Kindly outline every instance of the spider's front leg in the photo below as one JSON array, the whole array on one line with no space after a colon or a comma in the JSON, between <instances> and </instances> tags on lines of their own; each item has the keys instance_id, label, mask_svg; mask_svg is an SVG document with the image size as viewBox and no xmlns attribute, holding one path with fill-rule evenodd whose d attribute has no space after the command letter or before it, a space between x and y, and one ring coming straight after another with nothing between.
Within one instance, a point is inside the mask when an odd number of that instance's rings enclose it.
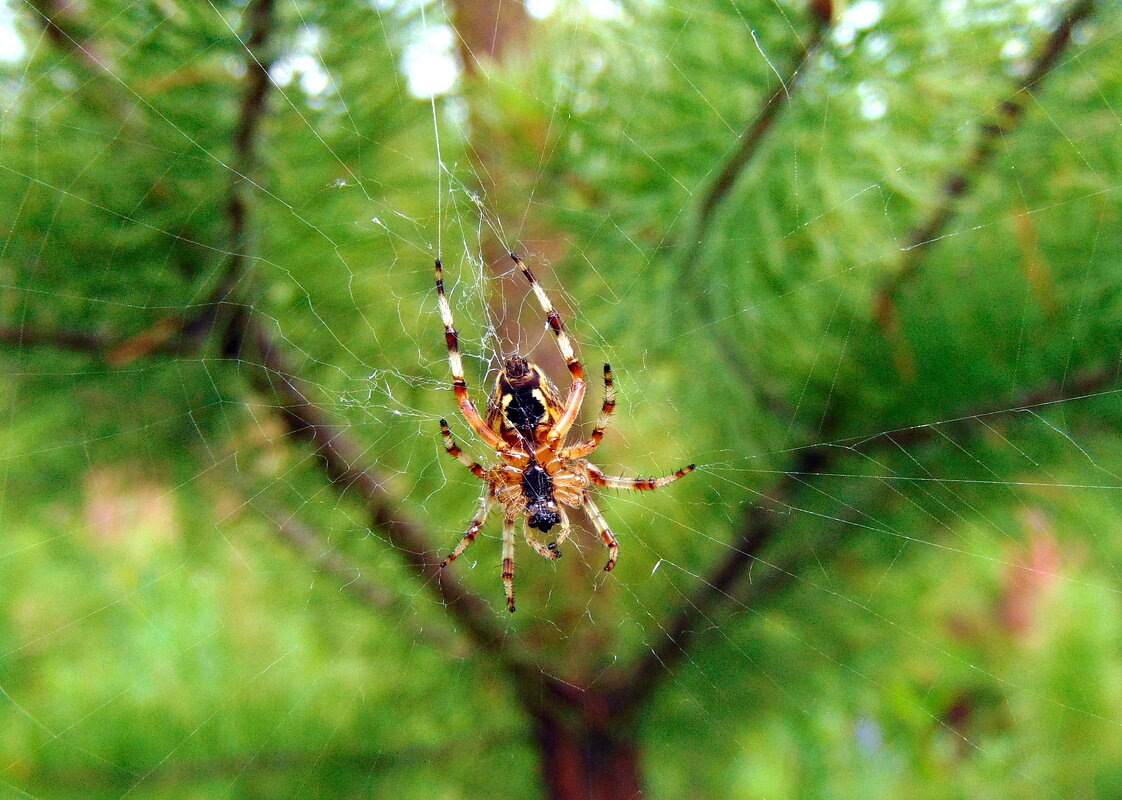
<instances>
[{"instance_id":1,"label":"spider's front leg","mask_svg":"<svg viewBox=\"0 0 1122 800\"><path fill-rule=\"evenodd\" d=\"M440 563L439 567L443 569L462 554L465 549L475 541L484 523L492 505L492 500L488 492L482 499L480 511L470 524L462 540L452 553Z\"/></svg>"},{"instance_id":2,"label":"spider's front leg","mask_svg":"<svg viewBox=\"0 0 1122 800\"><path fill-rule=\"evenodd\" d=\"M589 439L583 443L562 449L562 457L570 459L584 458L594 451L599 445L603 438L608 423L616 405L613 378L610 364L604 363L604 380L605 388L603 404L596 425Z\"/></svg>"},{"instance_id":3,"label":"spider's front leg","mask_svg":"<svg viewBox=\"0 0 1122 800\"><path fill-rule=\"evenodd\" d=\"M447 452L467 467L474 475L482 480L486 480L485 469L477 462L470 459L456 443L453 439L446 419L441 418L440 423L443 442Z\"/></svg>"},{"instance_id":4,"label":"spider's front leg","mask_svg":"<svg viewBox=\"0 0 1122 800\"><path fill-rule=\"evenodd\" d=\"M609 552L609 560L603 568L605 572L610 572L615 567L618 557L619 546L618 541L610 529L604 517L592 499L590 494L586 491L583 496L583 505L587 510L589 516L596 530L600 535Z\"/></svg>"},{"instance_id":5,"label":"spider's front leg","mask_svg":"<svg viewBox=\"0 0 1122 800\"><path fill-rule=\"evenodd\" d=\"M509 613L513 613L515 609L514 589L513 585L514 571L515 529L515 521L504 517L503 536L503 545L502 578L504 585Z\"/></svg>"}]
</instances>

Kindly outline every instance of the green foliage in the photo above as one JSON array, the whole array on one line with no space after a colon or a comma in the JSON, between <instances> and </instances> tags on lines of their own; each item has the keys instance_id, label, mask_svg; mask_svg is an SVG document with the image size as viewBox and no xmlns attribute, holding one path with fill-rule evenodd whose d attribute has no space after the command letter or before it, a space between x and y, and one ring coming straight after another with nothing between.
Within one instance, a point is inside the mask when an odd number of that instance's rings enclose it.
<instances>
[{"instance_id":1,"label":"green foliage","mask_svg":"<svg viewBox=\"0 0 1122 800\"><path fill-rule=\"evenodd\" d=\"M443 256L473 390L481 402L501 341L487 303L541 325L533 306L504 291L503 266L480 264L488 241L525 251L566 312L588 372L610 359L621 395L612 433L594 459L610 473L659 474L694 459L701 469L669 490L639 496L605 493L604 507L623 549L616 573L603 575L600 544L582 532L557 566L519 546L519 614L506 616L498 577L496 520L455 569L548 674L588 682L664 643L663 623L737 540L746 514L809 447L830 443L834 461L773 513L782 532L637 721L644 777L654 797L1111 797L1122 791L1122 649L1118 357L1122 323L1119 5L1103 2L1031 97L1014 90L1062 7L1055 3L887 4L869 25L844 14L793 84L778 117L698 240L703 197L813 28L801 5L756 2L636 3L603 20L570 3L535 24L532 46L430 102L407 92L406 52L447 21L437 6L279 4L270 53L276 59L254 167L238 176L232 139L245 89L244 3L128 5L90 0L68 30L110 68L108 75L45 36L30 6L14 12L27 55L0 72L0 329L27 334L1 346L4 424L0 428L0 774L4 790L36 797L526 796L542 790L533 731L506 676L478 652L352 498L342 498L276 416L277 397L252 389L259 365L208 329L188 354L72 351L31 341L39 331L75 331L137 345L173 325L196 324L234 262L246 260L229 302L261 316L313 391L443 553L456 543L471 515L479 483L442 453L435 422L444 415L473 456L490 459L456 415L431 284L432 258ZM295 515L391 599L378 614L276 537L277 521ZM934 240L906 249L1007 99L1024 102L1023 120L1001 136ZM877 322L877 293L914 257L915 269L892 296L897 330ZM250 229L243 243L231 242L230 186L248 197Z\"/></svg>"}]
</instances>

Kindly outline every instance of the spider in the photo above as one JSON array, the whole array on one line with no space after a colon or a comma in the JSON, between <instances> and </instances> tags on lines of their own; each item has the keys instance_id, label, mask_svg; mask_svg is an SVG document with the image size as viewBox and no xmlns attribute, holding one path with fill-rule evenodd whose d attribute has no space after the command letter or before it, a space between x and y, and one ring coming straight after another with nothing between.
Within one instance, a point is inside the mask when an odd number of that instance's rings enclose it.
<instances>
[{"instance_id":1,"label":"spider","mask_svg":"<svg viewBox=\"0 0 1122 800\"><path fill-rule=\"evenodd\" d=\"M488 515L497 503L503 510L502 578L509 612L515 612L513 581L516 521L522 516L525 540L539 555L552 560L562 557L560 549L570 534L570 523L564 507L584 508L609 552L604 571L610 571L616 566L619 544L589 492L591 486L640 490L657 490L696 469L693 463L665 477L633 479L609 476L585 459L600 443L616 401L610 364L604 364L604 401L595 427L588 440L567 447L564 442L580 411L586 389L584 372L559 316L542 286L516 253L509 256L526 277L545 315L572 379L568 396L563 402L555 385L539 366L515 354L504 362L489 403L486 420L481 416L469 394L451 308L444 290L441 260L435 262L436 286L456 398L463 416L482 440L501 458L499 463L487 469L466 455L453 439L446 419L439 420L445 449L486 484L479 511L470 523L459 545L439 566L444 569L475 541ZM531 532L531 528L547 535L557 525L560 529L555 541L545 546Z\"/></svg>"}]
</instances>

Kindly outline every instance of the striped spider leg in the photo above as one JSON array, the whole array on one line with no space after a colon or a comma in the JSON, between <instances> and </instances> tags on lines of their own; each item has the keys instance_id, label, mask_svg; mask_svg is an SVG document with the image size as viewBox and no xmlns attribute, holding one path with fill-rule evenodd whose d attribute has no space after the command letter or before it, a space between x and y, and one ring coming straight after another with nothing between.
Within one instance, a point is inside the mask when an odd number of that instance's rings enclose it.
<instances>
[{"instance_id":1,"label":"striped spider leg","mask_svg":"<svg viewBox=\"0 0 1122 800\"><path fill-rule=\"evenodd\" d=\"M480 511L473 519L458 546L439 564L440 568L444 568L459 557L467 547L473 543L486 520L492 504L491 498L488 493L482 498Z\"/></svg>"},{"instance_id":2,"label":"striped spider leg","mask_svg":"<svg viewBox=\"0 0 1122 800\"><path fill-rule=\"evenodd\" d=\"M604 384L605 388L603 404L595 427L588 440L580 444L564 448L561 453L564 458L576 459L583 458L592 453L599 445L603 438L607 426L616 404L613 377L610 364L604 363Z\"/></svg>"},{"instance_id":3,"label":"striped spider leg","mask_svg":"<svg viewBox=\"0 0 1122 800\"><path fill-rule=\"evenodd\" d=\"M466 420L487 445L502 454L510 449L507 444L495 431L489 428L479 413L469 394L463 369L463 363L458 344L458 333L455 327L450 305L444 290L442 262L436 259L435 270L439 309L445 329L445 337L449 355L449 364L453 379L453 388L462 413Z\"/></svg>"},{"instance_id":4,"label":"striped spider leg","mask_svg":"<svg viewBox=\"0 0 1122 800\"><path fill-rule=\"evenodd\" d=\"M525 275L542 309L546 313L548 325L555 335L556 342L572 378L572 383L568 397L561 415L547 435L547 442L557 442L562 440L574 423L582 405L586 387L583 368L576 356L570 340L560 317L542 286L521 259L515 253L510 253L510 257Z\"/></svg>"},{"instance_id":5,"label":"striped spider leg","mask_svg":"<svg viewBox=\"0 0 1122 800\"><path fill-rule=\"evenodd\" d=\"M655 490L674 482L688 474L696 468L695 464L688 465L671 474L657 478L628 478L606 475L598 468L588 463L589 476L593 484L608 488L632 490Z\"/></svg>"}]
</instances>

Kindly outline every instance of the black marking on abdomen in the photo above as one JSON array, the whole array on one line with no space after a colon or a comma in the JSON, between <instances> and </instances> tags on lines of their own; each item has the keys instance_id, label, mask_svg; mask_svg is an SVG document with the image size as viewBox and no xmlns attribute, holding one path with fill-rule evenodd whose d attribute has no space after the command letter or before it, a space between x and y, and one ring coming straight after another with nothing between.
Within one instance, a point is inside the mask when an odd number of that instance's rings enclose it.
<instances>
[{"instance_id":1,"label":"black marking on abdomen","mask_svg":"<svg viewBox=\"0 0 1122 800\"><path fill-rule=\"evenodd\" d=\"M532 434L538 425L546 419L546 408L535 394L538 387L536 383L510 390L510 400L503 410L503 414L513 427L528 438L532 438Z\"/></svg>"}]
</instances>

